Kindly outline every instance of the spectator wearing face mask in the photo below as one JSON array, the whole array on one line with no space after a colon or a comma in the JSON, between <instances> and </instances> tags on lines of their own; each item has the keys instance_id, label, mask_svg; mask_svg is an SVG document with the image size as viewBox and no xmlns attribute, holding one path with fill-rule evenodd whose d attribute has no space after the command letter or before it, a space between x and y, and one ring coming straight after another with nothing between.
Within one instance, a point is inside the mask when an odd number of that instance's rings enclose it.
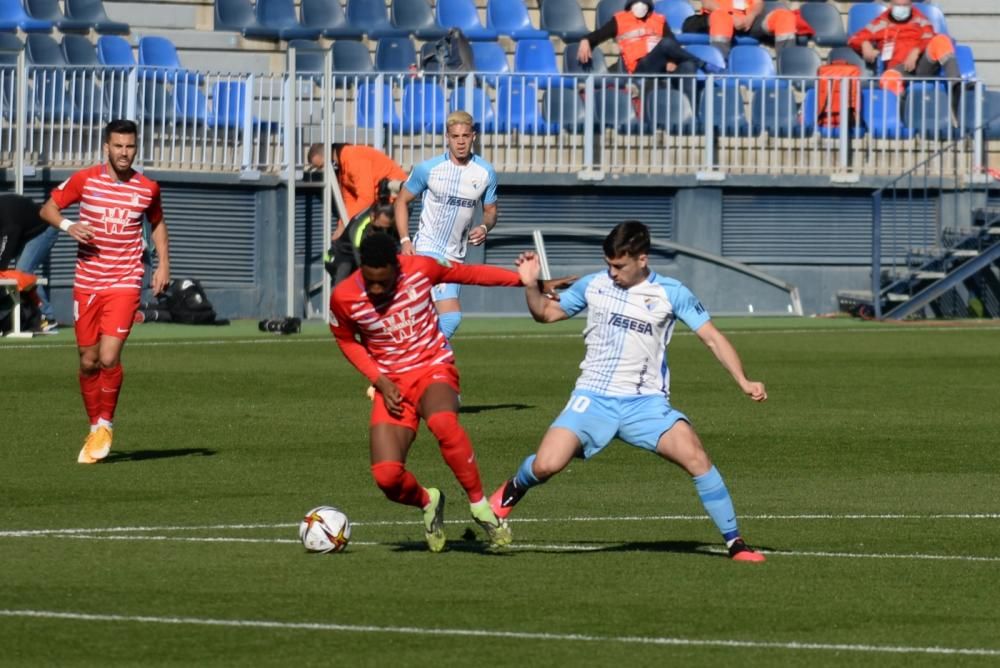
<instances>
[{"instance_id":1,"label":"spectator wearing face mask","mask_svg":"<svg viewBox=\"0 0 1000 668\"><path fill-rule=\"evenodd\" d=\"M887 10L850 37L848 44L868 62L873 63L880 58L885 69L881 79L881 87L898 95L903 93L905 87L904 78L909 75L920 77L936 76L942 67L949 78L957 79L961 76L955 56L954 45L948 36L935 33L932 24L920 10L912 6L912 0L893 0ZM957 93L961 87L955 87Z\"/></svg>"},{"instance_id":2,"label":"spectator wearing face mask","mask_svg":"<svg viewBox=\"0 0 1000 668\"><path fill-rule=\"evenodd\" d=\"M703 61L686 51L677 41L670 29L664 16L653 11L653 0L628 0L624 6L624 10L616 13L608 22L596 30L584 36L579 45L577 57L580 63L585 65L591 61L593 48L610 39L615 39L620 49L622 63L629 74L694 74L699 68L707 72L710 68Z\"/></svg>"}]
</instances>

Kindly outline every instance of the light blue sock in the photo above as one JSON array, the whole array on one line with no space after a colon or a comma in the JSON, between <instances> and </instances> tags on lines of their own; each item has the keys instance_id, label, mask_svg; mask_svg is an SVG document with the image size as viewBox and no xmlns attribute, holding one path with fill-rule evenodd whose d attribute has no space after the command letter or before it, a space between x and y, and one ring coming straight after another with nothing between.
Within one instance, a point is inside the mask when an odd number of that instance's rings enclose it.
<instances>
[{"instance_id":1,"label":"light blue sock","mask_svg":"<svg viewBox=\"0 0 1000 668\"><path fill-rule=\"evenodd\" d=\"M514 477L514 481L516 486L522 489L526 489L540 484L543 482L536 477L532 469L532 465L537 455L533 454L525 458Z\"/></svg>"},{"instance_id":2,"label":"light blue sock","mask_svg":"<svg viewBox=\"0 0 1000 668\"><path fill-rule=\"evenodd\" d=\"M462 313L458 311L439 314L439 327L441 331L447 339L451 339L458 330L462 317Z\"/></svg>"},{"instance_id":3,"label":"light blue sock","mask_svg":"<svg viewBox=\"0 0 1000 668\"><path fill-rule=\"evenodd\" d=\"M706 511L717 526L725 541L733 540L740 536L737 526L735 510L729 493L723 480L717 469L714 465L707 473L692 478L700 498Z\"/></svg>"}]
</instances>

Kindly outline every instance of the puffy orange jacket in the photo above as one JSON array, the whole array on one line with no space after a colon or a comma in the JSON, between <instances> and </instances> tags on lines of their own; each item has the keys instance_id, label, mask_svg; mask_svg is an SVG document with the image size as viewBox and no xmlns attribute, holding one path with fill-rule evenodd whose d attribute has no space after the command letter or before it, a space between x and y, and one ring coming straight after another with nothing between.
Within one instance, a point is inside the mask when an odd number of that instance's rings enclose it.
<instances>
[{"instance_id":1,"label":"puffy orange jacket","mask_svg":"<svg viewBox=\"0 0 1000 668\"><path fill-rule=\"evenodd\" d=\"M910 18L904 22L893 21L890 17L890 11L887 10L852 36L847 44L860 53L863 41L868 41L885 54L886 45L891 45L892 53L885 66L889 69L903 63L914 48L918 48L923 52L935 34L932 23L914 6Z\"/></svg>"},{"instance_id":2,"label":"puffy orange jacket","mask_svg":"<svg viewBox=\"0 0 1000 668\"><path fill-rule=\"evenodd\" d=\"M357 145L347 145L340 149L338 160L339 164L338 179L347 210L348 220L374 204L377 198L378 183L384 178L395 180L405 181L407 176L400 166L383 153L369 146Z\"/></svg>"},{"instance_id":3,"label":"puffy orange jacket","mask_svg":"<svg viewBox=\"0 0 1000 668\"><path fill-rule=\"evenodd\" d=\"M620 49L622 59L628 72L633 73L638 62L649 53L664 36L667 24L664 16L655 12L650 14L646 18L641 20L637 18L630 12L621 11L614 15L617 31L616 40Z\"/></svg>"}]
</instances>

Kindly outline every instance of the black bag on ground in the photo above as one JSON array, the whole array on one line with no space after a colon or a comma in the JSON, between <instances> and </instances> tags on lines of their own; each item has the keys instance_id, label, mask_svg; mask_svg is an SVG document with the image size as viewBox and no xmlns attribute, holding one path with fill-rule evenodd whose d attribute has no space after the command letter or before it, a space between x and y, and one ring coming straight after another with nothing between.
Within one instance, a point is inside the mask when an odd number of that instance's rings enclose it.
<instances>
[{"instance_id":1,"label":"black bag on ground","mask_svg":"<svg viewBox=\"0 0 1000 668\"><path fill-rule=\"evenodd\" d=\"M475 70L474 57L470 42L459 28L451 28L445 37L433 42L426 43L421 47L420 58L421 69L428 73L443 72L471 72Z\"/></svg>"},{"instance_id":2,"label":"black bag on ground","mask_svg":"<svg viewBox=\"0 0 1000 668\"><path fill-rule=\"evenodd\" d=\"M165 305L170 314L170 321L183 324L215 324L217 319L216 313L199 281L193 279L173 280L165 294Z\"/></svg>"}]
</instances>

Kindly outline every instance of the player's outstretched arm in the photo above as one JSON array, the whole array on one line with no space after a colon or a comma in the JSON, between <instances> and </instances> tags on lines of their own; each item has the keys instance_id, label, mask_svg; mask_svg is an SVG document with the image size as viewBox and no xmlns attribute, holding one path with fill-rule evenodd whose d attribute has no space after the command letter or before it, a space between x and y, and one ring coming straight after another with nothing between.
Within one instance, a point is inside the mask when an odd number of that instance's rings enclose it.
<instances>
[{"instance_id":1,"label":"player's outstretched arm","mask_svg":"<svg viewBox=\"0 0 1000 668\"><path fill-rule=\"evenodd\" d=\"M696 333L699 338L713 353L723 366L729 372L745 394L755 401L761 402L767 400L767 394L763 383L749 380L745 374L741 360L735 349L725 336L709 321L697 329Z\"/></svg>"},{"instance_id":2,"label":"player's outstretched arm","mask_svg":"<svg viewBox=\"0 0 1000 668\"><path fill-rule=\"evenodd\" d=\"M524 253L517 259L518 274L525 289L526 300L529 311L535 320L542 323L549 323L567 319L569 316L560 305L543 291L539 281L541 270L539 258L533 253Z\"/></svg>"},{"instance_id":3,"label":"player's outstretched arm","mask_svg":"<svg viewBox=\"0 0 1000 668\"><path fill-rule=\"evenodd\" d=\"M450 264L442 267L441 273L433 279L438 283L457 283L467 285L474 285L490 287L517 287L521 285L520 278L516 272L500 267L488 265L460 264Z\"/></svg>"}]
</instances>

